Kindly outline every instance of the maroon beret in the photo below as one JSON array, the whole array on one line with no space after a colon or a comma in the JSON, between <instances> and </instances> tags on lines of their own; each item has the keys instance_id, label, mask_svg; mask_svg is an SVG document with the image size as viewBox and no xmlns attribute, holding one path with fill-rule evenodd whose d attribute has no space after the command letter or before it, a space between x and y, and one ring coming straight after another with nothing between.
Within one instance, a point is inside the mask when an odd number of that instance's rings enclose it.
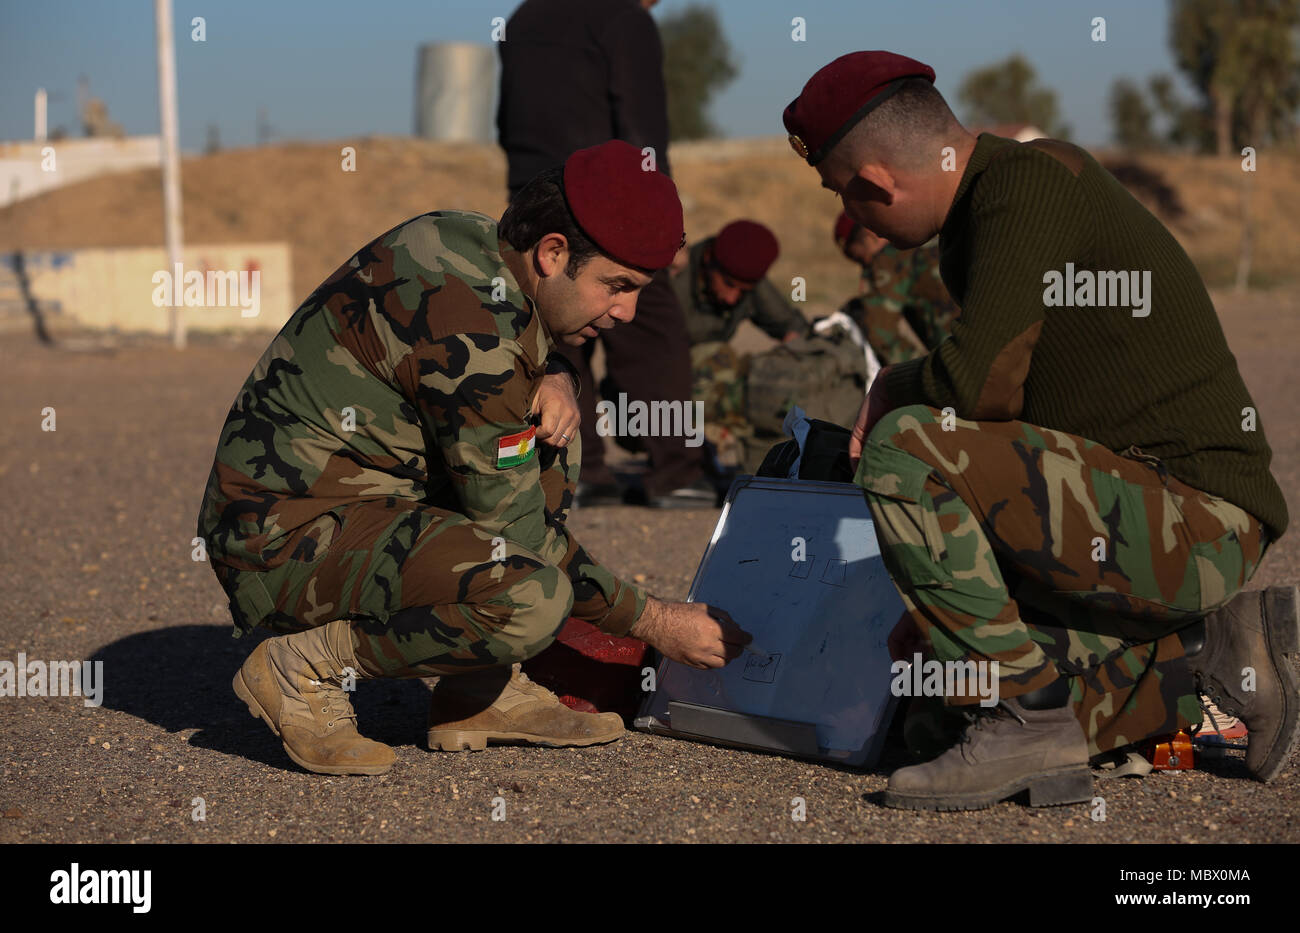
<instances>
[{"instance_id":1,"label":"maroon beret","mask_svg":"<svg viewBox=\"0 0 1300 933\"><path fill-rule=\"evenodd\" d=\"M730 223L719 232L713 246L713 258L722 269L733 277L745 282L757 282L763 278L778 256L779 248L777 238L766 226L750 220L738 220Z\"/></svg>"},{"instance_id":2,"label":"maroon beret","mask_svg":"<svg viewBox=\"0 0 1300 933\"><path fill-rule=\"evenodd\" d=\"M843 55L822 68L809 79L798 97L786 107L783 116L791 147L811 165L816 166L860 120L895 93L905 78L922 77L933 83L936 75L932 68L916 60L885 51L862 51Z\"/></svg>"},{"instance_id":3,"label":"maroon beret","mask_svg":"<svg viewBox=\"0 0 1300 933\"><path fill-rule=\"evenodd\" d=\"M619 263L648 270L657 270L668 266L685 242L683 212L675 185L669 177L656 170L643 171L641 150L622 140L610 141L574 152L564 163L563 181L566 200L576 223L600 250Z\"/></svg>"},{"instance_id":4,"label":"maroon beret","mask_svg":"<svg viewBox=\"0 0 1300 933\"><path fill-rule=\"evenodd\" d=\"M846 212L842 211L835 223L833 232L834 242L844 252L859 225Z\"/></svg>"}]
</instances>

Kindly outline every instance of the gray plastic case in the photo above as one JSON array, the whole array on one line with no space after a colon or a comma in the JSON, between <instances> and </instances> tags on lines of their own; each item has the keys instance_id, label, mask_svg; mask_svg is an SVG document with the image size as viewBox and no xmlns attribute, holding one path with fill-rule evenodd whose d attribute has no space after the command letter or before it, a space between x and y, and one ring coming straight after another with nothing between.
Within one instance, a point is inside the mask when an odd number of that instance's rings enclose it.
<instances>
[{"instance_id":1,"label":"gray plastic case","mask_svg":"<svg viewBox=\"0 0 1300 933\"><path fill-rule=\"evenodd\" d=\"M656 672L656 690L646 696L634 725L644 731L863 767L876 764L897 701L890 691L891 665L886 639L905 609L880 557L874 526L861 489L853 484L743 476L734 481L687 598L725 609L754 639L750 649L720 670L702 671L662 658ZM793 559L803 538L804 561Z\"/></svg>"}]
</instances>

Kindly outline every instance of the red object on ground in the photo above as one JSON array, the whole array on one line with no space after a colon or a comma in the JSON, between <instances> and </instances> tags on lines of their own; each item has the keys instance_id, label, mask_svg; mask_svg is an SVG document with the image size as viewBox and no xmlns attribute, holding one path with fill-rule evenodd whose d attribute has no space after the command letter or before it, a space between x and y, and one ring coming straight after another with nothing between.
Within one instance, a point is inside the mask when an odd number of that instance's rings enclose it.
<instances>
[{"instance_id":1,"label":"red object on ground","mask_svg":"<svg viewBox=\"0 0 1300 933\"><path fill-rule=\"evenodd\" d=\"M1193 738L1194 744L1199 746L1240 747L1244 746L1243 740L1247 739L1248 733L1244 723L1234 717L1227 716L1213 704L1209 702L1200 729Z\"/></svg>"},{"instance_id":2,"label":"red object on ground","mask_svg":"<svg viewBox=\"0 0 1300 933\"><path fill-rule=\"evenodd\" d=\"M641 689L642 671L650 647L636 638L610 635L579 619L569 618L561 629L554 644L523 664L523 670L531 679L556 693L567 707L581 712L618 712L628 723L635 717L643 696Z\"/></svg>"},{"instance_id":3,"label":"red object on ground","mask_svg":"<svg viewBox=\"0 0 1300 933\"><path fill-rule=\"evenodd\" d=\"M1204 745L1218 745L1222 746L1238 744L1248 737L1248 731L1244 724L1238 721L1219 731L1204 728L1194 737L1194 743Z\"/></svg>"}]
</instances>

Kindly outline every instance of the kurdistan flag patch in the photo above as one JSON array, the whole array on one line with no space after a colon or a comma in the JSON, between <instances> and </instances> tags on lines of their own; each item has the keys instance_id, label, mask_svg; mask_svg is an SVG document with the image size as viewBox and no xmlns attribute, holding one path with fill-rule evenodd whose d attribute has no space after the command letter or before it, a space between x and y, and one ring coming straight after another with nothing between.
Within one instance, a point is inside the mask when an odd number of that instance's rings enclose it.
<instances>
[{"instance_id":1,"label":"kurdistan flag patch","mask_svg":"<svg viewBox=\"0 0 1300 933\"><path fill-rule=\"evenodd\" d=\"M498 443L497 467L501 469L515 466L525 462L531 457L535 449L535 426L530 426L526 431L502 437Z\"/></svg>"}]
</instances>

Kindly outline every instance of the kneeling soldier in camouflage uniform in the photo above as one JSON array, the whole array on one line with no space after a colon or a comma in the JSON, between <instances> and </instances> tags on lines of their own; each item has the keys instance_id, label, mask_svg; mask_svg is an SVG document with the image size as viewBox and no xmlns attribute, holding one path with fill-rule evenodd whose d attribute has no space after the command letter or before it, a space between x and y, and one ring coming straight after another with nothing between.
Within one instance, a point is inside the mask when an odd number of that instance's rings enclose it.
<instances>
[{"instance_id":1,"label":"kneeling soldier in camouflage uniform","mask_svg":"<svg viewBox=\"0 0 1300 933\"><path fill-rule=\"evenodd\" d=\"M779 241L767 226L748 220L735 220L723 227L716 236L694 243L682 268L676 272L671 283L685 318L692 353L693 399L704 402L705 437L715 450L721 465L730 468L743 467L747 449L759 444L764 452L773 440L756 441L754 429L746 417L745 393L750 356L737 352L729 343L746 319L775 339L787 342L806 334L809 325L801 313L789 305L766 276L779 254Z\"/></svg>"},{"instance_id":2,"label":"kneeling soldier in camouflage uniform","mask_svg":"<svg viewBox=\"0 0 1300 933\"><path fill-rule=\"evenodd\" d=\"M574 153L562 167L543 173L518 192L499 224L474 212L436 211L407 221L364 246L311 295L274 339L241 390L222 431L199 522L239 632L261 625L283 634L259 643L233 680L236 694L282 738L292 760L319 773L383 774L394 762L393 750L358 734L346 690L353 678L442 676L434 691L428 733L429 747L456 750L506 741L562 746L609 742L624 734L618 715L574 713L518 671L517 663L543 650L571 614L614 634L631 634L695 668L722 667L749 638L722 611L702 605L661 602L596 562L565 529L580 462L575 391L563 370L550 377L556 340L577 346L603 329L633 319L638 292L683 243L682 211L673 183L659 172L642 172L639 149L616 140Z\"/></svg>"},{"instance_id":3,"label":"kneeling soldier in camouflage uniform","mask_svg":"<svg viewBox=\"0 0 1300 933\"><path fill-rule=\"evenodd\" d=\"M850 300L840 309L856 323L882 366L913 359L933 349L949 335L951 323L960 311L950 297L941 279L938 244L936 239L912 250L901 250L854 221L843 211L835 223L833 234L836 244L847 258L859 264L861 271L859 295Z\"/></svg>"},{"instance_id":4,"label":"kneeling soldier in camouflage uniform","mask_svg":"<svg viewBox=\"0 0 1300 933\"><path fill-rule=\"evenodd\" d=\"M949 337L928 355L881 370L855 425L851 449L889 569L907 609L904 621L938 662L996 664L1000 701L985 710L975 695L944 697L971 717L959 741L930 762L896 770L884 798L889 806L934 809L978 809L1028 789L1032 805L1088 800L1092 793L1089 757L1199 722L1199 692L1244 721L1250 733L1246 768L1266 782L1284 770L1300 729L1300 687L1285 655L1300 643L1295 586L1240 593L1288 522L1286 503L1269 469L1271 453L1200 276L1171 234L1083 149L1051 139L1022 144L988 134L972 137L952 116L927 65L883 51L844 55L814 75L784 115L794 148L841 198L850 217L904 249L940 236L944 282L962 310Z\"/></svg>"}]
</instances>

